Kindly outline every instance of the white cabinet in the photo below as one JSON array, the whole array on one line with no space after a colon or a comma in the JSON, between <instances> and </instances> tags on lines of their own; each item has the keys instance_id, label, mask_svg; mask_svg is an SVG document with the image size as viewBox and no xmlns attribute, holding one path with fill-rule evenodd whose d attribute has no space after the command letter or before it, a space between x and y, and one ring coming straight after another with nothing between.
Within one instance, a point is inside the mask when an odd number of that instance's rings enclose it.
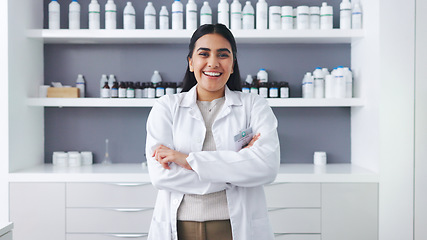
<instances>
[{"instance_id":1,"label":"white cabinet","mask_svg":"<svg viewBox=\"0 0 427 240\"><path fill-rule=\"evenodd\" d=\"M344 239L349 240L374 240L378 239L378 185L367 183L326 183L322 185L322 239L327 240L340 240Z\"/></svg>"},{"instance_id":2,"label":"white cabinet","mask_svg":"<svg viewBox=\"0 0 427 240\"><path fill-rule=\"evenodd\" d=\"M10 221L14 223L14 239L17 240L37 239L50 240L65 240L65 183L10 183Z\"/></svg>"},{"instance_id":3,"label":"white cabinet","mask_svg":"<svg viewBox=\"0 0 427 240\"><path fill-rule=\"evenodd\" d=\"M12 240L13 238L12 230L13 226L13 223L9 223L5 225L0 224L0 240Z\"/></svg>"}]
</instances>

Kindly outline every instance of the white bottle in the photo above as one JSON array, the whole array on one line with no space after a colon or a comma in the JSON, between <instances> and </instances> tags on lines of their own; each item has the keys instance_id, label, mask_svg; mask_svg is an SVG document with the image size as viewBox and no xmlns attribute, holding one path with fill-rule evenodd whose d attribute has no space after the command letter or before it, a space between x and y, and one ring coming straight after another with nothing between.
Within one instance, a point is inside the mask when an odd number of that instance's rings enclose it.
<instances>
[{"instance_id":1,"label":"white bottle","mask_svg":"<svg viewBox=\"0 0 427 240\"><path fill-rule=\"evenodd\" d=\"M60 6L57 0L52 0L48 5L48 20L49 18L48 27L50 29L60 29Z\"/></svg>"},{"instance_id":2,"label":"white bottle","mask_svg":"<svg viewBox=\"0 0 427 240\"><path fill-rule=\"evenodd\" d=\"M108 85L108 79L106 74L102 74L102 76L100 82L100 96L103 97L103 88L106 82ZM108 96L109 94L109 89L105 89L108 90Z\"/></svg>"},{"instance_id":3,"label":"white bottle","mask_svg":"<svg viewBox=\"0 0 427 240\"><path fill-rule=\"evenodd\" d=\"M144 29L156 29L156 11L154 7L152 2L148 2L146 7L144 11Z\"/></svg>"},{"instance_id":4,"label":"white bottle","mask_svg":"<svg viewBox=\"0 0 427 240\"><path fill-rule=\"evenodd\" d=\"M230 9L229 5L227 1L228 0L220 0L220 1L218 5L218 23L220 23L224 25L228 28L230 27L229 25Z\"/></svg>"},{"instance_id":5,"label":"white bottle","mask_svg":"<svg viewBox=\"0 0 427 240\"><path fill-rule=\"evenodd\" d=\"M307 6L298 6L297 9L297 29L302 30L310 29L309 28L309 7Z\"/></svg>"},{"instance_id":6,"label":"white bottle","mask_svg":"<svg viewBox=\"0 0 427 240\"><path fill-rule=\"evenodd\" d=\"M243 9L243 15L242 28L245 29L254 29L255 27L255 12L253 7L252 6L250 1L246 1L246 3Z\"/></svg>"},{"instance_id":7,"label":"white bottle","mask_svg":"<svg viewBox=\"0 0 427 240\"><path fill-rule=\"evenodd\" d=\"M200 13L200 25L208 24L212 24L212 11L209 5L209 3L208 1L204 1Z\"/></svg>"},{"instance_id":8,"label":"white bottle","mask_svg":"<svg viewBox=\"0 0 427 240\"><path fill-rule=\"evenodd\" d=\"M317 67L313 73L314 82L313 80L314 86L314 98L324 98L324 86L325 88L324 74L321 68L319 66L318 69Z\"/></svg>"},{"instance_id":9,"label":"white bottle","mask_svg":"<svg viewBox=\"0 0 427 240\"><path fill-rule=\"evenodd\" d=\"M112 74L110 74L108 80L108 84L111 90L112 86L113 88L114 82L116 82L115 76Z\"/></svg>"},{"instance_id":10,"label":"white bottle","mask_svg":"<svg viewBox=\"0 0 427 240\"><path fill-rule=\"evenodd\" d=\"M325 75L325 98L334 98L334 94L335 90L334 89L335 83L335 79L333 75L327 74L329 75Z\"/></svg>"},{"instance_id":11,"label":"white bottle","mask_svg":"<svg viewBox=\"0 0 427 240\"><path fill-rule=\"evenodd\" d=\"M324 73L324 77L325 76L330 74L328 70L328 68L322 68L322 72Z\"/></svg>"},{"instance_id":12,"label":"white bottle","mask_svg":"<svg viewBox=\"0 0 427 240\"><path fill-rule=\"evenodd\" d=\"M281 28L281 7L279 6L270 6L269 9L269 29L276 30L282 29Z\"/></svg>"},{"instance_id":13,"label":"white bottle","mask_svg":"<svg viewBox=\"0 0 427 240\"><path fill-rule=\"evenodd\" d=\"M256 29L263 30L267 29L268 21L268 5L266 1L264 0L259 0L256 4Z\"/></svg>"},{"instance_id":14,"label":"white bottle","mask_svg":"<svg viewBox=\"0 0 427 240\"><path fill-rule=\"evenodd\" d=\"M237 30L242 28L242 8L240 3L239 0L234 0L231 5L231 23L230 23L232 31L233 30Z\"/></svg>"},{"instance_id":15,"label":"white bottle","mask_svg":"<svg viewBox=\"0 0 427 240\"><path fill-rule=\"evenodd\" d=\"M351 4L349 0L343 0L340 4L340 29L351 29L352 10L352 8Z\"/></svg>"},{"instance_id":16,"label":"white bottle","mask_svg":"<svg viewBox=\"0 0 427 240\"><path fill-rule=\"evenodd\" d=\"M309 9L310 15L310 29L320 29L320 7L315 6L311 6Z\"/></svg>"},{"instance_id":17,"label":"white bottle","mask_svg":"<svg viewBox=\"0 0 427 240\"><path fill-rule=\"evenodd\" d=\"M159 73L159 71L155 70L151 78L151 82L154 84L156 84L162 82L162 79Z\"/></svg>"},{"instance_id":18,"label":"white bottle","mask_svg":"<svg viewBox=\"0 0 427 240\"><path fill-rule=\"evenodd\" d=\"M307 72L304 77L302 83L302 97L305 98L313 98L314 96L314 89L313 78L311 74L311 72Z\"/></svg>"},{"instance_id":19,"label":"white bottle","mask_svg":"<svg viewBox=\"0 0 427 240\"><path fill-rule=\"evenodd\" d=\"M160 11L159 14L159 29L166 30L164 29L169 29L169 13L166 7L167 6L162 6Z\"/></svg>"},{"instance_id":20,"label":"white bottle","mask_svg":"<svg viewBox=\"0 0 427 240\"><path fill-rule=\"evenodd\" d=\"M293 10L292 6L282 6L281 9L281 22L282 20L281 27L284 31L285 30L293 29Z\"/></svg>"},{"instance_id":21,"label":"white bottle","mask_svg":"<svg viewBox=\"0 0 427 240\"><path fill-rule=\"evenodd\" d=\"M80 29L80 5L77 0L74 0L70 3L69 8L69 29Z\"/></svg>"},{"instance_id":22,"label":"white bottle","mask_svg":"<svg viewBox=\"0 0 427 240\"><path fill-rule=\"evenodd\" d=\"M175 30L183 29L183 6L180 0L175 0L173 4L172 5L172 29Z\"/></svg>"},{"instance_id":23,"label":"white bottle","mask_svg":"<svg viewBox=\"0 0 427 240\"><path fill-rule=\"evenodd\" d=\"M333 8L332 6L328 6L326 2L323 2L321 7L320 10L320 29L324 30L327 29L332 29L333 27Z\"/></svg>"},{"instance_id":24,"label":"white bottle","mask_svg":"<svg viewBox=\"0 0 427 240\"><path fill-rule=\"evenodd\" d=\"M136 27L136 21L135 10L131 2L127 2L127 4L124 9L123 14L123 28L126 29L135 29Z\"/></svg>"},{"instance_id":25,"label":"white bottle","mask_svg":"<svg viewBox=\"0 0 427 240\"><path fill-rule=\"evenodd\" d=\"M116 29L117 27L117 8L115 2L114 4L114 0L108 0L105 6L105 29Z\"/></svg>"},{"instance_id":26,"label":"white bottle","mask_svg":"<svg viewBox=\"0 0 427 240\"><path fill-rule=\"evenodd\" d=\"M335 94L335 98L345 98L346 94L346 80L344 77L344 68L341 66L339 66L335 72Z\"/></svg>"},{"instance_id":27,"label":"white bottle","mask_svg":"<svg viewBox=\"0 0 427 240\"><path fill-rule=\"evenodd\" d=\"M257 74L257 79L260 83L264 82L268 82L268 75L267 71L263 68L261 68Z\"/></svg>"},{"instance_id":28,"label":"white bottle","mask_svg":"<svg viewBox=\"0 0 427 240\"><path fill-rule=\"evenodd\" d=\"M97 0L92 0L90 4L89 5L89 20L88 18L89 29L100 29L100 6Z\"/></svg>"},{"instance_id":29,"label":"white bottle","mask_svg":"<svg viewBox=\"0 0 427 240\"><path fill-rule=\"evenodd\" d=\"M346 81L346 91L345 98L352 98L353 96L353 76L352 72L348 67L344 67L344 77Z\"/></svg>"},{"instance_id":30,"label":"white bottle","mask_svg":"<svg viewBox=\"0 0 427 240\"><path fill-rule=\"evenodd\" d=\"M189 0L187 4L186 5L186 29L191 30L196 30L198 25L198 21L197 20L198 16L197 5L194 1L195 0Z\"/></svg>"},{"instance_id":31,"label":"white bottle","mask_svg":"<svg viewBox=\"0 0 427 240\"><path fill-rule=\"evenodd\" d=\"M352 29L362 29L362 10L359 3L355 3L353 7L352 14Z\"/></svg>"},{"instance_id":32,"label":"white bottle","mask_svg":"<svg viewBox=\"0 0 427 240\"><path fill-rule=\"evenodd\" d=\"M78 74L78 76L76 82L76 86L79 90L79 97L83 98L84 96L85 98L85 81L82 74Z\"/></svg>"}]
</instances>

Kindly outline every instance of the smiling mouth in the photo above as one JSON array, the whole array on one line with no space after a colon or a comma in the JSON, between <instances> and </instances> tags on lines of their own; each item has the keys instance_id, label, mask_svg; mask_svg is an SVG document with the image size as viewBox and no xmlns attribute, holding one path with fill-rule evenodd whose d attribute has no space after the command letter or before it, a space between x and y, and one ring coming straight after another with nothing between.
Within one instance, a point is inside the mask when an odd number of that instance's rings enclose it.
<instances>
[{"instance_id":1,"label":"smiling mouth","mask_svg":"<svg viewBox=\"0 0 427 240\"><path fill-rule=\"evenodd\" d=\"M222 75L222 73L218 72L203 72L204 75L211 77L218 77Z\"/></svg>"}]
</instances>

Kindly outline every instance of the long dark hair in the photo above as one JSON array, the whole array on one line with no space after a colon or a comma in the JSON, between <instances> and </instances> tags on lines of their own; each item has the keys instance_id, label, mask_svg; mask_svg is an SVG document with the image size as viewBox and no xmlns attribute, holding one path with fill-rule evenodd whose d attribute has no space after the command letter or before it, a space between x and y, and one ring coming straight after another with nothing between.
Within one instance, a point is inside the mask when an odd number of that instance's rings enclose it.
<instances>
[{"instance_id":1,"label":"long dark hair","mask_svg":"<svg viewBox=\"0 0 427 240\"><path fill-rule=\"evenodd\" d=\"M230 90L241 91L241 81L239 69L237 59L237 50L236 43L234 37L229 29L225 25L221 24L206 24L199 27L193 34L190 41L189 48L189 52L187 58L187 60L192 57L196 41L201 37L207 34L219 34L229 41L232 49L232 53L234 58L234 65L233 72L230 76L227 82L227 85ZM183 81L183 87L182 92L186 92L190 90L194 86L197 84L193 71L191 73L188 65Z\"/></svg>"}]
</instances>

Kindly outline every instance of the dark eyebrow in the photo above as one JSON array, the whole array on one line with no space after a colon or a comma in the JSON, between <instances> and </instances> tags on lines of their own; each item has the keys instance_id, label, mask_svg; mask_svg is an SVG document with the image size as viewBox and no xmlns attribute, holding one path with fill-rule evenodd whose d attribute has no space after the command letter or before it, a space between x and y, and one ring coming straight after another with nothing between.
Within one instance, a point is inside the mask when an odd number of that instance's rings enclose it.
<instances>
[{"instance_id":1,"label":"dark eyebrow","mask_svg":"<svg viewBox=\"0 0 427 240\"><path fill-rule=\"evenodd\" d=\"M217 52L225 52L223 51L230 53L231 53L229 49L227 48L220 48L222 49L218 49ZM211 51L211 49L202 47L201 47L196 51Z\"/></svg>"}]
</instances>

